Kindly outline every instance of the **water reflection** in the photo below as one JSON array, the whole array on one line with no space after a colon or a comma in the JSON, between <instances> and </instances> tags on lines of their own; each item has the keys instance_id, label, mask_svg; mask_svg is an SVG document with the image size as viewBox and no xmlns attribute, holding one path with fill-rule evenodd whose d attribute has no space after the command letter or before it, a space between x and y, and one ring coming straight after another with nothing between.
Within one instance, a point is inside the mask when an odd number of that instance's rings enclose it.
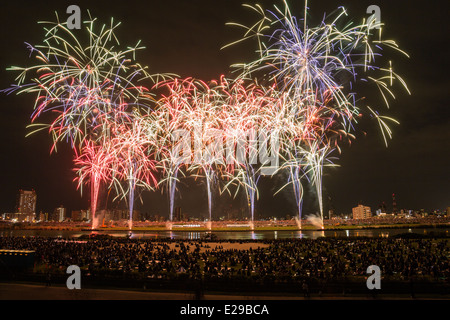
<instances>
[{"instance_id":1,"label":"water reflection","mask_svg":"<svg viewBox=\"0 0 450 320\"><path fill-rule=\"evenodd\" d=\"M316 239L322 237L326 237L330 238L337 237L381 237L385 238L404 233L413 233L425 235L431 232L437 234L448 235L449 228L430 228L400 229L387 229L357 230L349 229L345 230L319 231L308 230L298 231L241 231L237 232L233 231L214 232L188 232L165 230L166 231L135 232L130 234L131 239L155 239L162 238L179 239L198 240L210 235L219 240L260 240L269 239L299 239L303 238L310 239ZM77 238L81 236L92 235L107 235L124 238L130 235L128 231L109 231L105 232L57 230L0 230L0 237L13 236L29 236L50 237Z\"/></svg>"}]
</instances>

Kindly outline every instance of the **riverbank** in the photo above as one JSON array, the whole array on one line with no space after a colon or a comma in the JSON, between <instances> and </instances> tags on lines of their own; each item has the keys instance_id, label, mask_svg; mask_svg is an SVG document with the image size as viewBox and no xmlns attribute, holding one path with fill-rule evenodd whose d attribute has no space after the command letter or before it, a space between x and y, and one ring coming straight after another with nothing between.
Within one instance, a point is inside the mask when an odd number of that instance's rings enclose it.
<instances>
[{"instance_id":1,"label":"riverbank","mask_svg":"<svg viewBox=\"0 0 450 320\"><path fill-rule=\"evenodd\" d=\"M302 228L295 226L286 226L264 227L256 227L252 229L249 227L241 227L237 228L231 227L217 228L191 227L166 229L168 228L138 227L134 228L130 231L159 231L196 232L194 231L203 232L213 231L217 232L262 231L324 231L347 230L359 230L382 229L398 229L405 228L403 229L424 228L446 228L450 227L450 223L444 223L440 224L390 224L368 225L349 225L325 226L323 230L312 225L301 226ZM128 228L120 227L111 228L111 227L101 228L95 230L97 231L125 231L129 230Z\"/></svg>"}]
</instances>

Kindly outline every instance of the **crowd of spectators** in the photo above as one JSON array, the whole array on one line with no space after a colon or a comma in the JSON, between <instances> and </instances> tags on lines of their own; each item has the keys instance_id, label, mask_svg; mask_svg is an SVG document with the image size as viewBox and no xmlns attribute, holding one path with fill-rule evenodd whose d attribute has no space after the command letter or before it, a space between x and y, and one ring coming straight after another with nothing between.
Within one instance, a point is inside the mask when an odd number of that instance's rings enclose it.
<instances>
[{"instance_id":1,"label":"crowd of spectators","mask_svg":"<svg viewBox=\"0 0 450 320\"><path fill-rule=\"evenodd\" d=\"M214 278L231 279L245 278L254 281L302 282L306 279L326 281L367 277L367 267L371 265L379 266L385 279L394 279L406 282L412 277L435 281L448 282L450 274L450 243L448 239L356 238L342 239L324 238L316 239L246 240L214 241L198 240L152 239L146 240L117 238L91 239L84 241L73 239L30 237L0 237L0 249L35 250L35 263L34 272L51 273L64 273L68 265L78 265L85 274L94 276L119 277L126 276L157 279L169 279L181 277L206 280ZM234 244L251 243L247 250L234 249Z\"/></svg>"}]
</instances>

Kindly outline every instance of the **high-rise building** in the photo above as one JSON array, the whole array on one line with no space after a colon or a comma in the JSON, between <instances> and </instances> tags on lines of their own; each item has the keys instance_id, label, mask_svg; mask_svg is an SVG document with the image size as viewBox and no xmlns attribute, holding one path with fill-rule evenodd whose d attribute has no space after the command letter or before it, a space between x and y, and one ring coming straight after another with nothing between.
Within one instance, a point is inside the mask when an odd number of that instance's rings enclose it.
<instances>
[{"instance_id":1,"label":"high-rise building","mask_svg":"<svg viewBox=\"0 0 450 320\"><path fill-rule=\"evenodd\" d=\"M43 222L48 221L48 213L43 213L42 210L39 214L39 221Z\"/></svg>"},{"instance_id":2,"label":"high-rise building","mask_svg":"<svg viewBox=\"0 0 450 320\"><path fill-rule=\"evenodd\" d=\"M61 204L61 206L55 209L54 212L54 217L53 219L58 222L63 222L65 220L66 216L66 208L64 208Z\"/></svg>"},{"instance_id":3,"label":"high-rise building","mask_svg":"<svg viewBox=\"0 0 450 320\"><path fill-rule=\"evenodd\" d=\"M183 221L183 216L181 211L181 207L176 207L175 210L174 217L175 219L173 220L178 221Z\"/></svg>"},{"instance_id":4,"label":"high-rise building","mask_svg":"<svg viewBox=\"0 0 450 320\"><path fill-rule=\"evenodd\" d=\"M353 219L362 219L371 218L372 216L370 207L364 206L360 204L352 209L353 217Z\"/></svg>"},{"instance_id":5,"label":"high-rise building","mask_svg":"<svg viewBox=\"0 0 450 320\"><path fill-rule=\"evenodd\" d=\"M73 221L78 221L89 220L89 210L74 210L72 211L72 215L71 217Z\"/></svg>"},{"instance_id":6,"label":"high-rise building","mask_svg":"<svg viewBox=\"0 0 450 320\"><path fill-rule=\"evenodd\" d=\"M17 199L16 212L19 216L25 218L22 220L31 220L35 218L36 212L36 204L37 196L35 191L33 190L30 191L26 190L19 190L18 196Z\"/></svg>"}]
</instances>

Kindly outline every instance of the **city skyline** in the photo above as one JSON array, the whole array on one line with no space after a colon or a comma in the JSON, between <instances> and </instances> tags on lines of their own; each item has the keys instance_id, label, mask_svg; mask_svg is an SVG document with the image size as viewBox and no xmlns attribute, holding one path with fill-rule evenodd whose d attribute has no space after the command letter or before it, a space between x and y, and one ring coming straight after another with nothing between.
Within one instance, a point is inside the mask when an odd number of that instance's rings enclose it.
<instances>
[{"instance_id":1,"label":"city skyline","mask_svg":"<svg viewBox=\"0 0 450 320\"><path fill-rule=\"evenodd\" d=\"M17 195L16 208L13 212L1 212L0 216L5 214L34 215L36 220L42 220L41 215L45 216L50 220L55 220L56 217L72 218L81 216L89 220L90 211L89 207L83 208L66 208L63 204L56 206L51 211L35 210L37 195L34 190L26 190L20 189ZM398 208L396 205L395 195L392 195L392 205L386 205L385 201L376 207L367 206L363 203L359 203L349 211L336 211L331 206L324 216L326 218L341 216L355 217L355 209L363 208L369 212L370 216L378 216L379 214L398 215L403 215L413 213L421 213L432 214L436 213L449 215L450 206L431 210L426 210L422 208L412 208L406 207ZM243 206L234 206L228 203L228 207L222 207L214 212L213 219L228 219L230 213L235 218L243 219L248 218L247 212L247 208ZM126 219L127 213L127 203L115 201L102 206L99 210L103 212L118 212L122 219ZM186 212L184 207L176 206L174 213L174 221L181 221L180 215L194 219L207 219L207 212ZM140 217L136 219L142 221L158 217L168 221L168 213L155 210L150 211L143 208L143 211L139 210L134 210L138 217ZM277 212L271 215L257 215L256 219L276 218L287 219L293 219L295 214ZM32 195L32 209L24 212L19 209L24 199L28 199ZM60 209L64 209L64 215L57 214ZM56 220L62 221L61 218L56 218ZM356 215L361 215L358 210ZM81 219L74 219L77 221ZM30 202L30 200L25 201Z\"/></svg>"},{"instance_id":2,"label":"city skyline","mask_svg":"<svg viewBox=\"0 0 450 320\"><path fill-rule=\"evenodd\" d=\"M329 196L336 211L350 211L359 201L375 209L384 201L389 207L392 193L397 194L397 207L431 210L447 208L450 176L447 167L449 152L449 119L445 115L445 88L449 85L442 69L437 68L435 55L446 55L442 50L430 48L425 52L420 45L425 43L438 47L445 39L445 33L442 29L430 34L419 25L413 23L415 13L421 12L418 6L405 7L383 1L374 1L382 9L382 18L387 23L386 34L398 40L400 45L410 54L411 59L399 59L395 67L400 70L411 89L412 97L402 93L392 105L390 112L401 124L393 127L393 138L386 149L375 126L362 123L362 127L367 130L367 135L358 137L350 147L346 147L338 162L341 167L326 169L324 177L324 203L326 209ZM123 12L116 7L105 8L98 4L79 3L82 10L88 9L95 15L107 19L111 16L122 22L122 32L133 31L147 48L141 57L145 63L161 72L174 72L183 76L193 75L207 81L229 71L229 66L246 50L240 47L218 51L226 42L239 36L235 29L225 26L226 22L239 20L249 14L240 7L240 1L225 4L221 3L217 9L210 5L198 5L197 9L180 2L171 12L174 25L169 25L164 32L155 30L164 23L158 17L158 11L167 12L167 4L158 4L151 14L154 19L126 19L127 11ZM3 136L1 147L7 157L2 157L3 176L0 211L9 212L15 206L15 194L18 189L35 189L38 194L37 211L49 211L61 203L74 210L88 208L87 192L81 197L73 180L76 176L72 170L72 153L67 145L58 145L58 153L50 155L50 137L44 133L25 138L26 130L33 103L31 97L19 97L3 95L0 100L2 110L1 125ZM26 64L29 60L24 42L38 43L41 33L34 30L37 21L52 17L54 11L47 9L53 5L42 6L31 4L29 20L13 22L15 15L2 14L2 30L10 30L11 34L4 32L3 37L11 49L1 53L1 87L5 88L13 82L12 74L5 72L6 66ZM279 211L281 216L295 211L294 201L288 191L272 199L267 195L261 197L256 210L263 214ZM194 208L200 202L202 206L197 211L206 211L203 199L206 193L202 185L181 186L181 199L178 203L181 207ZM150 211L156 206L162 215L167 212L167 195L145 194L142 209ZM324 4L310 3L311 12L320 16L321 12L337 8L341 4L336 1L328 1ZM363 16L365 8L373 2L363 1L359 5L345 4L352 16ZM305 213L314 211L314 201L311 195L305 199ZM68 4L54 2L54 10L63 13ZM17 12L21 8L12 2L4 12ZM444 10L433 12L435 19L444 21ZM200 22L194 17L209 14L209 18ZM218 199L216 205L223 206L227 204L226 199ZM136 40L134 36L124 40L125 44L131 44ZM177 43L182 43L184 49L181 55L177 50ZM261 191L270 194L270 185ZM412 26L408 30L402 27L405 23ZM406 11L404 15L395 14L402 10ZM185 30L180 30L180 24L186 26ZM153 37L157 39L155 47L152 41ZM243 205L237 200L235 205Z\"/></svg>"}]
</instances>

